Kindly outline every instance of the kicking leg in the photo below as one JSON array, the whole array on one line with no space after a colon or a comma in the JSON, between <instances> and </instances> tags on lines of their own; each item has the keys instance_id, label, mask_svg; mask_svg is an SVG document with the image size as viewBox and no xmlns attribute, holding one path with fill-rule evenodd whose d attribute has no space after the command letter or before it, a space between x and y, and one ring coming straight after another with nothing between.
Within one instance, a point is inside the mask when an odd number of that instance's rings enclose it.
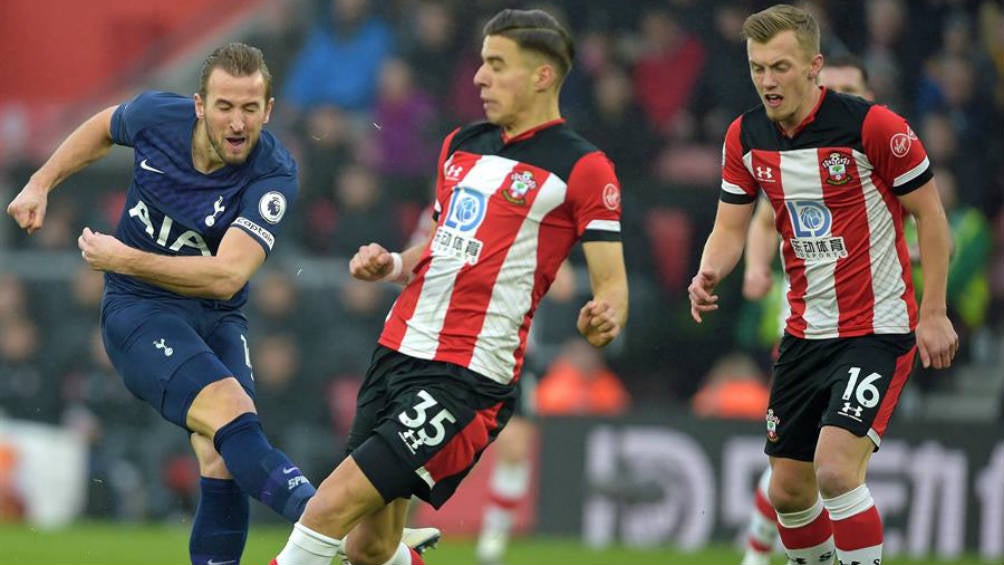
<instances>
[{"instance_id":1,"label":"kicking leg","mask_svg":"<svg viewBox=\"0 0 1004 565\"><path fill-rule=\"evenodd\" d=\"M272 447L266 438L252 400L236 380L229 377L206 385L197 395L187 412L186 425L192 430L206 438L212 438L215 449L221 455L226 467L244 492L259 500L293 523L300 517L307 502L316 491L296 465L281 451Z\"/></svg>"}]
</instances>

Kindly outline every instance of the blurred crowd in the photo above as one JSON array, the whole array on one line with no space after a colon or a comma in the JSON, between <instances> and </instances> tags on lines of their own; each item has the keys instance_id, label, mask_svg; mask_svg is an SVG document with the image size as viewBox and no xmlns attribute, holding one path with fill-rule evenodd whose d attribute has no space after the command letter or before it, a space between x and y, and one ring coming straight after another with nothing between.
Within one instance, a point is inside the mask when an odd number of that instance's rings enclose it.
<instances>
[{"instance_id":1,"label":"blurred crowd","mask_svg":"<svg viewBox=\"0 0 1004 565\"><path fill-rule=\"evenodd\" d=\"M263 49L274 76L276 104L269 127L294 152L302 173L301 195L268 268L252 282L251 347L260 410L275 442L317 477L341 455L340 441L352 417L355 392L396 289L353 282L344 275L319 282L297 265L349 258L360 245L374 241L396 250L406 244L432 194L435 163L442 137L459 124L483 118L472 76L480 63L481 26L488 16L514 3L495 0L293 0L265 3L243 40ZM623 185L624 240L632 290L631 323L620 344L602 360L637 408L686 405L705 381L698 411L757 412L710 396L722 382L741 380L742 399L763 394L773 336L756 336L764 311L744 309L739 291L741 276L733 275L722 290L722 309L698 327L689 318L686 290L714 215L720 182L721 139L730 120L758 102L750 81L741 27L745 16L770 2L675 0L569 0L526 4L547 9L569 25L577 40L577 62L563 89L563 116L614 160ZM909 118L935 165L957 242L955 285L950 279L949 302L964 339L960 364L993 363L991 354L969 346L982 340L1000 344L1004 303L1004 9L1000 0L806 1L823 26L823 55L855 54L865 62L877 100ZM93 498L92 513L128 517L169 512L174 499L192 500L197 470L185 455L185 438L163 427L153 412L129 395L109 365L96 330L102 277L84 268L40 281L15 264L0 265L0 410L9 416L65 424L81 431L92 443L94 471L122 478ZM0 222L0 252L73 253L81 226L113 232L130 178L131 163L82 171L53 196L44 230L28 238L10 221ZM530 369L542 374L575 356L574 315L590 290L581 267L571 286L543 303L532 340ZM0 168L0 194L12 197L39 163L19 159ZM160 491L136 498L139 476L160 478ZM931 387L952 387L948 377ZM151 434L164 439L154 450ZM162 448L175 443L177 456Z\"/></svg>"}]
</instances>

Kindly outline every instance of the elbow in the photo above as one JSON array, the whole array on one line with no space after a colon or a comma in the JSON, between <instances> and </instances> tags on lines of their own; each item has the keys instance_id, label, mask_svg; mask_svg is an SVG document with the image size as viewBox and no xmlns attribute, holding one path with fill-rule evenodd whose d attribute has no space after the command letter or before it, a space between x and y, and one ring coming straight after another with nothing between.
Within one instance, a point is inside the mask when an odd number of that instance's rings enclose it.
<instances>
[{"instance_id":1,"label":"elbow","mask_svg":"<svg viewBox=\"0 0 1004 565\"><path fill-rule=\"evenodd\" d=\"M226 301L231 299L243 289L247 282L245 278L234 274L229 274L224 276L219 277L211 287L211 298L217 300Z\"/></svg>"}]
</instances>

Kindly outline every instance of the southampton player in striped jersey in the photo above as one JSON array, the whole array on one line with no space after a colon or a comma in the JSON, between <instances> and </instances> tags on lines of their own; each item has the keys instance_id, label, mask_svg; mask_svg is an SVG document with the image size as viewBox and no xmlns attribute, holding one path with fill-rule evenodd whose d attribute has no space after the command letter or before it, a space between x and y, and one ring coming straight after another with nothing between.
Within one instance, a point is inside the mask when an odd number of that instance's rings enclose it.
<instances>
[{"instance_id":1,"label":"southampton player in striped jersey","mask_svg":"<svg viewBox=\"0 0 1004 565\"><path fill-rule=\"evenodd\" d=\"M772 264L778 249L779 239L774 224L774 212L766 198L761 195L749 227L744 254L745 262L744 277L742 290L744 298L754 301L763 299L771 292L784 295L784 287L775 285ZM769 501L767 490L770 482L771 472L769 466L761 476L754 491L754 506L747 531L745 554L741 565L768 565L778 534L775 512ZM830 90L860 97L871 102L874 96L868 85L867 72L860 60L852 56L847 55L827 59L818 76L820 84ZM776 334L779 339L789 310L782 306L777 326ZM784 296L778 296L776 301L784 305Z\"/></svg>"},{"instance_id":2,"label":"southampton player in striped jersey","mask_svg":"<svg viewBox=\"0 0 1004 565\"><path fill-rule=\"evenodd\" d=\"M703 314L718 308L714 289L740 259L756 193L765 192L775 213L789 287L789 315L776 363L768 413L766 449L773 471L769 494L778 519L781 539L791 562L881 563L882 524L865 481L868 459L880 443L918 351L924 366L949 367L959 342L946 313L945 294L950 235L923 146L903 119L886 108L815 85L822 64L817 23L806 11L787 5L777 5L749 17L744 25L751 75L763 105L742 115L729 126L724 145L722 194L714 227L704 249L700 269L689 287L692 315L699 323ZM927 287L919 309L914 297L902 222L907 211L917 218L922 266Z\"/></svg>"},{"instance_id":3,"label":"southampton player in striped jersey","mask_svg":"<svg viewBox=\"0 0 1004 565\"><path fill-rule=\"evenodd\" d=\"M502 10L485 25L481 65L474 77L489 121L457 129L445 139L438 163L435 208L437 224L429 241L397 254L374 243L362 247L350 263L351 274L358 279L396 281L406 285L389 314L361 391L346 458L320 486L275 562L279 565L326 565L342 548L353 565L403 565L421 563L420 557L400 549L398 538L412 494L438 507L444 504L512 414L532 314L573 245L581 240L594 295L580 310L576 327L593 346L603 347L616 338L627 318L628 289L620 239L620 187L608 158L566 126L559 113L559 89L575 54L571 38L552 16L540 10Z\"/></svg>"}]
</instances>

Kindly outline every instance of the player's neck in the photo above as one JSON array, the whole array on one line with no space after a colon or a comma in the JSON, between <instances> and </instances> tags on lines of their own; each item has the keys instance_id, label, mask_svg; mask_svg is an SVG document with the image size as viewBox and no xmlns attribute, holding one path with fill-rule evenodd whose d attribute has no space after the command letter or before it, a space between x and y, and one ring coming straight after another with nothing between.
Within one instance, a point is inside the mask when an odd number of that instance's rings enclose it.
<instances>
[{"instance_id":1,"label":"player's neck","mask_svg":"<svg viewBox=\"0 0 1004 565\"><path fill-rule=\"evenodd\" d=\"M223 167L226 164L216 154L210 143L208 135L204 121L200 120L197 123L193 131L192 144L192 153L191 155L193 166L196 170L204 174L209 174Z\"/></svg>"},{"instance_id":2,"label":"player's neck","mask_svg":"<svg viewBox=\"0 0 1004 565\"><path fill-rule=\"evenodd\" d=\"M798 131L805 121L813 112L819 103L823 92L823 88L815 87L810 90L809 95L798 110L790 120L785 120L778 122L786 136L793 137Z\"/></svg>"},{"instance_id":3,"label":"player's neck","mask_svg":"<svg viewBox=\"0 0 1004 565\"><path fill-rule=\"evenodd\" d=\"M557 120L562 118L560 111L557 97L556 97L529 109L528 111L520 115L510 124L506 125L503 129L507 138L511 139L536 128L543 124Z\"/></svg>"}]
</instances>

